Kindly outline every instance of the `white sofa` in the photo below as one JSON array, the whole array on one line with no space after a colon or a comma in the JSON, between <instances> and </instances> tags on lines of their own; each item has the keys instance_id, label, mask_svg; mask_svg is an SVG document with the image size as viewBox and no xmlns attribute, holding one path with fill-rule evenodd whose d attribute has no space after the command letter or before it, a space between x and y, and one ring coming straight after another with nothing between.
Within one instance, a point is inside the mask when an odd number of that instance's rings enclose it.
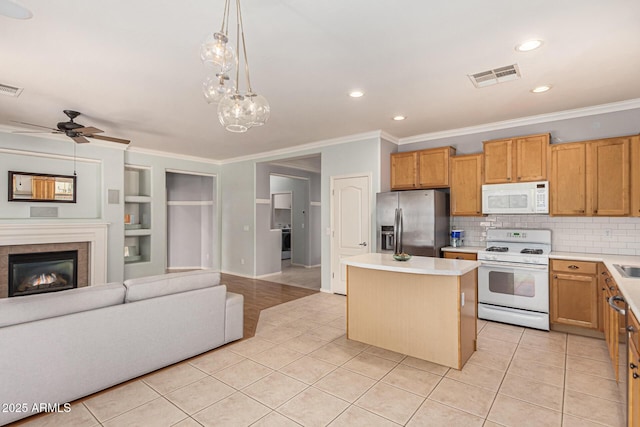
<instances>
[{"instance_id":1,"label":"white sofa","mask_svg":"<svg viewBox=\"0 0 640 427\"><path fill-rule=\"evenodd\" d=\"M141 278L59 292L0 300L0 406L0 426L36 413L41 404L63 404L215 348L243 337L243 296L228 292L220 282L220 273L209 271L194 271Z\"/></svg>"}]
</instances>

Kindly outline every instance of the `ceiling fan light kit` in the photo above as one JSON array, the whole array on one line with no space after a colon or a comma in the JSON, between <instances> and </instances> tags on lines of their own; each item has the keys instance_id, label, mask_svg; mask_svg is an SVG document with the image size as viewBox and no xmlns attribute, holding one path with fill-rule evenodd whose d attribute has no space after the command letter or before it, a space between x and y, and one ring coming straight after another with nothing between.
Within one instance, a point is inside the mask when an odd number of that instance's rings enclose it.
<instances>
[{"instance_id":1,"label":"ceiling fan light kit","mask_svg":"<svg viewBox=\"0 0 640 427\"><path fill-rule=\"evenodd\" d=\"M218 103L218 117L221 124L230 132L245 132L250 128L264 125L270 116L270 106L265 97L254 92L251 86L244 31L240 4L240 0L234 0L236 11L236 50L228 45L229 40L228 36L229 18L232 0L225 0L222 24L220 31L212 34L206 38L201 47L201 58L206 67L213 67L216 71L215 76L208 76L203 83L203 91L205 99L208 103ZM240 68L241 56L243 61L246 86L246 90L240 91ZM230 79L227 73L231 71L235 65L235 81Z\"/></svg>"}]
</instances>

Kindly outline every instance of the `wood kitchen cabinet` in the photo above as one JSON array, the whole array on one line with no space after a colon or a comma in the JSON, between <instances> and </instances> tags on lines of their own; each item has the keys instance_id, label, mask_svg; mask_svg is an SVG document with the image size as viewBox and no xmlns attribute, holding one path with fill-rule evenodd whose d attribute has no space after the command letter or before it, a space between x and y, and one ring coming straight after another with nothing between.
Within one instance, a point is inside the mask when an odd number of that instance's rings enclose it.
<instances>
[{"instance_id":1,"label":"wood kitchen cabinet","mask_svg":"<svg viewBox=\"0 0 640 427\"><path fill-rule=\"evenodd\" d=\"M629 310L627 320L627 328L629 332L628 337L627 352L627 370L628 374L627 379L627 402L628 426L636 427L640 425L640 374L639 370L640 362L640 355L638 351L639 342L638 339L638 332L640 328L640 323L633 312Z\"/></svg>"},{"instance_id":2,"label":"wood kitchen cabinet","mask_svg":"<svg viewBox=\"0 0 640 427\"><path fill-rule=\"evenodd\" d=\"M602 307L603 329L605 338L617 382L619 379L619 352L620 336L624 337L626 321L624 316L620 312L609 305L609 298L619 295L619 291L616 282L607 272L604 279L604 286L600 286L600 295ZM623 303L615 303L620 309L624 309Z\"/></svg>"},{"instance_id":3,"label":"wood kitchen cabinet","mask_svg":"<svg viewBox=\"0 0 640 427\"><path fill-rule=\"evenodd\" d=\"M640 148L637 141L638 136L631 136L564 144L551 145L550 197L551 201L550 215L585 216L627 216L633 213L640 216L640 177L640 171L630 170L630 161L633 156L639 157L636 164L640 164Z\"/></svg>"},{"instance_id":4,"label":"wood kitchen cabinet","mask_svg":"<svg viewBox=\"0 0 640 427\"><path fill-rule=\"evenodd\" d=\"M636 427L640 425L640 374L638 371L638 367L640 364L640 357L636 343L628 343L628 365L627 369L628 373L627 382L628 392L627 397L628 401L627 406L628 421L627 425L630 427Z\"/></svg>"},{"instance_id":5,"label":"wood kitchen cabinet","mask_svg":"<svg viewBox=\"0 0 640 427\"><path fill-rule=\"evenodd\" d=\"M450 183L450 170L449 163L450 157L455 154L455 148L446 146L432 149L391 154L391 190L401 190L425 188L442 188L449 187Z\"/></svg>"},{"instance_id":6,"label":"wood kitchen cabinet","mask_svg":"<svg viewBox=\"0 0 640 427\"><path fill-rule=\"evenodd\" d=\"M417 152L391 153L391 190L416 189L417 187L417 173L418 169L417 160Z\"/></svg>"},{"instance_id":7,"label":"wood kitchen cabinet","mask_svg":"<svg viewBox=\"0 0 640 427\"><path fill-rule=\"evenodd\" d=\"M453 252L447 251L445 252L444 253L444 258L449 259L454 259L467 260L476 261L477 259L477 253L473 252Z\"/></svg>"},{"instance_id":8,"label":"wood kitchen cabinet","mask_svg":"<svg viewBox=\"0 0 640 427\"><path fill-rule=\"evenodd\" d=\"M631 137L630 141L631 165L630 171L631 187L631 199L630 203L632 216L640 216L640 134L635 136Z\"/></svg>"},{"instance_id":9,"label":"wood kitchen cabinet","mask_svg":"<svg viewBox=\"0 0 640 427\"><path fill-rule=\"evenodd\" d=\"M473 154L471 155L455 156L451 158L450 212L452 216L482 216L482 193L483 171L483 154Z\"/></svg>"},{"instance_id":10,"label":"wood kitchen cabinet","mask_svg":"<svg viewBox=\"0 0 640 427\"><path fill-rule=\"evenodd\" d=\"M591 214L599 216L619 216L630 215L630 178L629 173L631 137L621 137L589 142L591 161L591 167L587 169L588 184L592 189Z\"/></svg>"},{"instance_id":11,"label":"wood kitchen cabinet","mask_svg":"<svg viewBox=\"0 0 640 427\"><path fill-rule=\"evenodd\" d=\"M522 137L488 141L484 141L485 184L508 183L517 182L538 181L547 180L547 162L549 143L549 133Z\"/></svg>"},{"instance_id":12,"label":"wood kitchen cabinet","mask_svg":"<svg viewBox=\"0 0 640 427\"><path fill-rule=\"evenodd\" d=\"M551 146L550 202L550 215L559 215L582 216L586 213L587 205L587 145L583 143L568 143Z\"/></svg>"},{"instance_id":13,"label":"wood kitchen cabinet","mask_svg":"<svg viewBox=\"0 0 640 427\"><path fill-rule=\"evenodd\" d=\"M568 325L597 330L599 326L598 321L599 316L598 303L599 298L597 272L597 263L580 261L558 260L553 259L551 265L550 311L551 323Z\"/></svg>"},{"instance_id":14,"label":"wood kitchen cabinet","mask_svg":"<svg viewBox=\"0 0 640 427\"><path fill-rule=\"evenodd\" d=\"M418 186L421 188L436 188L449 187L450 182L450 158L454 156L456 151L453 147L448 146L431 149L418 151Z\"/></svg>"}]
</instances>

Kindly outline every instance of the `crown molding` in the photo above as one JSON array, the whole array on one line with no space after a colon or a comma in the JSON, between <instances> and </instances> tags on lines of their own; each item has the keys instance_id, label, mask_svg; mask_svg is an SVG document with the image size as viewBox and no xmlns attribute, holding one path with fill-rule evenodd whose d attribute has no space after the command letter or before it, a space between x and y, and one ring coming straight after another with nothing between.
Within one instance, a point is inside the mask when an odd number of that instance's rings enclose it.
<instances>
[{"instance_id":1,"label":"crown molding","mask_svg":"<svg viewBox=\"0 0 640 427\"><path fill-rule=\"evenodd\" d=\"M492 131L522 126L542 123L560 120L564 120L633 109L640 108L640 99L629 100L581 108L514 119L480 125L418 135L413 136L400 139L398 144L401 145L432 140L466 135Z\"/></svg>"},{"instance_id":2,"label":"crown molding","mask_svg":"<svg viewBox=\"0 0 640 427\"><path fill-rule=\"evenodd\" d=\"M341 137L323 140L282 149L265 152L228 159L221 161L221 164L228 164L246 161L262 159L273 156L279 156L298 153L304 151L326 147L330 146L359 141L372 138L381 138L383 133L382 131L378 130L364 133L349 135Z\"/></svg>"},{"instance_id":3,"label":"crown molding","mask_svg":"<svg viewBox=\"0 0 640 427\"><path fill-rule=\"evenodd\" d=\"M222 164L222 162L218 160L213 159L182 154L150 149L134 147L129 146L127 150L129 152L168 158L210 164L218 166Z\"/></svg>"}]
</instances>

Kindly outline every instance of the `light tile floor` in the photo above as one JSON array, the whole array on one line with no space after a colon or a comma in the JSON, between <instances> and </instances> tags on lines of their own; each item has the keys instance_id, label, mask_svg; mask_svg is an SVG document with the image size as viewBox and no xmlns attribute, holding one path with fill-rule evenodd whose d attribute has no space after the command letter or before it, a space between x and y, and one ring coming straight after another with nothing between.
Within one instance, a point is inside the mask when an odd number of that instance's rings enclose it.
<instances>
[{"instance_id":1,"label":"light tile floor","mask_svg":"<svg viewBox=\"0 0 640 427\"><path fill-rule=\"evenodd\" d=\"M319 290L321 286L321 270L319 266L307 268L299 265L292 265L290 260L282 260L282 269L280 273L269 275L263 279L273 282L312 289Z\"/></svg>"},{"instance_id":2,"label":"light tile floor","mask_svg":"<svg viewBox=\"0 0 640 427\"><path fill-rule=\"evenodd\" d=\"M71 413L36 416L23 422L30 426L134 426L327 426L566 426L624 426L625 383L616 384L604 341L554 332L545 332L478 320L478 350L460 371L349 340L345 336L345 297L319 293L262 311L255 337L229 345L89 397L73 404Z\"/></svg>"}]
</instances>

